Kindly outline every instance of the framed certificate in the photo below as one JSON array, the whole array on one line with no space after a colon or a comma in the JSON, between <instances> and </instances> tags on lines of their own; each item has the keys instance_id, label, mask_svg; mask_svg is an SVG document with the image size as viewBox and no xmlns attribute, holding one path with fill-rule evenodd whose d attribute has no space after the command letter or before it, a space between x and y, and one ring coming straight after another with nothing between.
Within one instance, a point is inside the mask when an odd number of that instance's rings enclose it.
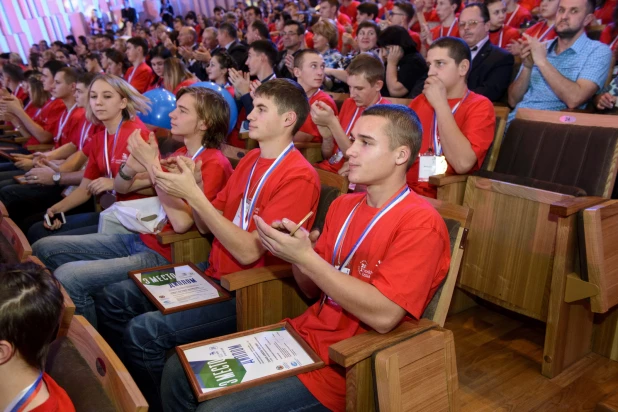
<instances>
[{"instance_id":1,"label":"framed certificate","mask_svg":"<svg viewBox=\"0 0 618 412\"><path fill-rule=\"evenodd\" d=\"M323 367L324 363L318 356L286 321L276 324L190 344L178 346L176 350L192 388L199 402L214 398Z\"/></svg>"},{"instance_id":2,"label":"framed certificate","mask_svg":"<svg viewBox=\"0 0 618 412\"><path fill-rule=\"evenodd\" d=\"M217 284L191 263L184 264L173 264L129 272L129 276L137 285L154 305L164 314L172 313L219 302L231 299L231 295Z\"/></svg>"}]
</instances>

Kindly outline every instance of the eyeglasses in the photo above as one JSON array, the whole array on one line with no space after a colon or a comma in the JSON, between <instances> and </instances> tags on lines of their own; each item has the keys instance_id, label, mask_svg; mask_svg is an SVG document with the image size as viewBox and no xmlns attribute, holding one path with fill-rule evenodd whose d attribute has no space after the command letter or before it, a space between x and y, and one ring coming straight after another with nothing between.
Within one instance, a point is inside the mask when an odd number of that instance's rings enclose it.
<instances>
[{"instance_id":1,"label":"eyeglasses","mask_svg":"<svg viewBox=\"0 0 618 412\"><path fill-rule=\"evenodd\" d=\"M389 15L394 16L404 16L407 14L403 13L398 13L391 10L388 13Z\"/></svg>"},{"instance_id":2,"label":"eyeglasses","mask_svg":"<svg viewBox=\"0 0 618 412\"><path fill-rule=\"evenodd\" d=\"M474 29L482 22L474 20L473 20L471 21L466 22L460 21L459 23L459 27L465 29L467 25L470 29Z\"/></svg>"}]
</instances>

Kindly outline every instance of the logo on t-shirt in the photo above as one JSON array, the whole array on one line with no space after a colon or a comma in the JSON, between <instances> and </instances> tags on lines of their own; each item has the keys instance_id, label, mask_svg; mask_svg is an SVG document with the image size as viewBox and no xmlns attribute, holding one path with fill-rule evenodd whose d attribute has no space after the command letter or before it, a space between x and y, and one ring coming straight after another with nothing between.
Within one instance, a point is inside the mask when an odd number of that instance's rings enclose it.
<instances>
[{"instance_id":1,"label":"logo on t-shirt","mask_svg":"<svg viewBox=\"0 0 618 412\"><path fill-rule=\"evenodd\" d=\"M366 260L362 260L359 264L358 271L360 275L366 278L371 278L372 273L373 273L371 269L368 269L368 264Z\"/></svg>"}]
</instances>

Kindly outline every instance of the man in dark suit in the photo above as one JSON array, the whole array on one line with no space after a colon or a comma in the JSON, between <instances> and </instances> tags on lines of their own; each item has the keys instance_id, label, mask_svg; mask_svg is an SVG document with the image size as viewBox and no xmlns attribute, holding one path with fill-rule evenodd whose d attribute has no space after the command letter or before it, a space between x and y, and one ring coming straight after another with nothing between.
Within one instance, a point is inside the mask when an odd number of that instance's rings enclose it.
<instances>
[{"instance_id":1,"label":"man in dark suit","mask_svg":"<svg viewBox=\"0 0 618 412\"><path fill-rule=\"evenodd\" d=\"M137 14L135 8L130 7L130 3L129 0L124 0L124 7L121 11L121 15L122 19L125 23L129 20L134 26L137 22Z\"/></svg>"},{"instance_id":2,"label":"man in dark suit","mask_svg":"<svg viewBox=\"0 0 618 412\"><path fill-rule=\"evenodd\" d=\"M293 68L294 58L296 54L300 51L304 39L305 29L303 24L294 20L289 20L284 23L284 27L282 33L279 33L283 40L284 49L278 52L277 61L275 67L275 71L278 78L284 78L295 79L291 67Z\"/></svg>"},{"instance_id":3,"label":"man in dark suit","mask_svg":"<svg viewBox=\"0 0 618 412\"><path fill-rule=\"evenodd\" d=\"M469 72L467 82L469 89L486 97L494 103L500 101L507 91L511 79L514 62L514 58L509 52L491 44L489 40L489 13L486 6L481 3L469 3L461 13L459 20L460 30L460 35L470 48L472 57L471 68Z\"/></svg>"},{"instance_id":4,"label":"man in dark suit","mask_svg":"<svg viewBox=\"0 0 618 412\"><path fill-rule=\"evenodd\" d=\"M195 59L194 52L198 50L198 46L197 42L198 36L194 28L189 26L185 26L180 29L178 39L178 45L177 54L181 57L183 62L189 71L194 74L201 80L203 81L208 79L205 69L201 62Z\"/></svg>"},{"instance_id":5,"label":"man in dark suit","mask_svg":"<svg viewBox=\"0 0 618 412\"><path fill-rule=\"evenodd\" d=\"M234 60L241 71L248 71L246 64L248 53L247 46L239 41L237 37L237 27L230 23L222 23L218 29L217 38L220 48L225 48Z\"/></svg>"}]
</instances>

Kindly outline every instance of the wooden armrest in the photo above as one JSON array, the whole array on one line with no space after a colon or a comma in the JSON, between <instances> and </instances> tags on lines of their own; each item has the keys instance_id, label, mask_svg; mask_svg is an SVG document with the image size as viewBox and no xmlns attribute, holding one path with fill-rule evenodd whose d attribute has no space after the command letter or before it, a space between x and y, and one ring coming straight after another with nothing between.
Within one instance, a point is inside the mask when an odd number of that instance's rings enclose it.
<instances>
[{"instance_id":1,"label":"wooden armrest","mask_svg":"<svg viewBox=\"0 0 618 412\"><path fill-rule=\"evenodd\" d=\"M310 142L294 142L294 145L296 149L307 149L316 148L321 150L322 143Z\"/></svg>"},{"instance_id":2,"label":"wooden armrest","mask_svg":"<svg viewBox=\"0 0 618 412\"><path fill-rule=\"evenodd\" d=\"M439 327L439 325L428 319L422 319L418 321L405 321L391 331L385 334L381 334L375 331L370 331L357 335L334 344L329 347L329 357L338 364L347 368L369 357L376 351L431 329Z\"/></svg>"},{"instance_id":3,"label":"wooden armrest","mask_svg":"<svg viewBox=\"0 0 618 412\"><path fill-rule=\"evenodd\" d=\"M29 137L25 137L20 135L15 135L15 138L13 139L16 144L22 144L28 141L29 139Z\"/></svg>"},{"instance_id":4,"label":"wooden armrest","mask_svg":"<svg viewBox=\"0 0 618 412\"><path fill-rule=\"evenodd\" d=\"M598 204L606 200L608 200L601 197L583 196L585 197L576 197L562 200L551 204L550 209L550 213L554 214L561 217L567 217L579 211Z\"/></svg>"},{"instance_id":5,"label":"wooden armrest","mask_svg":"<svg viewBox=\"0 0 618 412\"><path fill-rule=\"evenodd\" d=\"M429 183L433 185L440 186L457 183L463 182L467 182L468 175L450 175L443 174L439 175L429 176Z\"/></svg>"},{"instance_id":6,"label":"wooden armrest","mask_svg":"<svg viewBox=\"0 0 618 412\"><path fill-rule=\"evenodd\" d=\"M37 145L30 145L26 147L26 149L32 152L43 152L48 151L54 148L54 144L39 144Z\"/></svg>"},{"instance_id":7,"label":"wooden armrest","mask_svg":"<svg viewBox=\"0 0 618 412\"><path fill-rule=\"evenodd\" d=\"M191 230L181 234L171 231L161 232L157 234L157 239L160 245L166 245L177 242L187 240L201 238L202 234L197 230Z\"/></svg>"},{"instance_id":8,"label":"wooden armrest","mask_svg":"<svg viewBox=\"0 0 618 412\"><path fill-rule=\"evenodd\" d=\"M233 273L226 275L221 278L221 285L229 291L233 291L253 285L273 280L289 278L293 276L291 265L286 264L282 265L279 265L250 269Z\"/></svg>"}]
</instances>

